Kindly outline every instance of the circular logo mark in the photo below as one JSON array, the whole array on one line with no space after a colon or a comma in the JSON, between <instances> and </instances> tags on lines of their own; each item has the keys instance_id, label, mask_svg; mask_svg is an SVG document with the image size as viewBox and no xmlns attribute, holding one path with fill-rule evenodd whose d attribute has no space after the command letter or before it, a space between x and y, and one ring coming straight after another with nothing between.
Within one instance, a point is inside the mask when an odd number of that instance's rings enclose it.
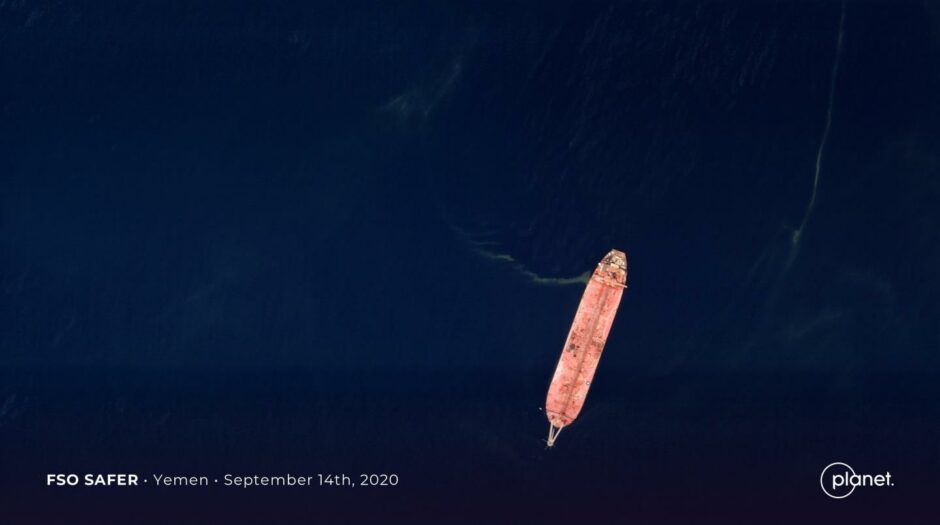
<instances>
[{"instance_id":1,"label":"circular logo mark","mask_svg":"<svg viewBox=\"0 0 940 525\"><path fill-rule=\"evenodd\" d=\"M834 462L824 468L820 476L820 484L823 491L826 495L834 499L842 499L847 497L853 493L856 487L851 481L856 474L853 468L849 465L843 462Z\"/></svg>"}]
</instances>

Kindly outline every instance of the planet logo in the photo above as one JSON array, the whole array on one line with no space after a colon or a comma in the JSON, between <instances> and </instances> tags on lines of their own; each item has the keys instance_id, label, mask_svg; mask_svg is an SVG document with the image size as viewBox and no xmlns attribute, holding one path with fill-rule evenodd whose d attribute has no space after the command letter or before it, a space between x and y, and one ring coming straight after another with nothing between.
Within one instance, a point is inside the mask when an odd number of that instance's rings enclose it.
<instances>
[{"instance_id":1,"label":"planet logo","mask_svg":"<svg viewBox=\"0 0 940 525\"><path fill-rule=\"evenodd\" d=\"M825 467L820 476L820 485L824 493L832 499L844 499L853 493L857 487L889 487L894 485L891 472L876 475L868 474L857 474L851 466L843 462L833 462Z\"/></svg>"}]
</instances>

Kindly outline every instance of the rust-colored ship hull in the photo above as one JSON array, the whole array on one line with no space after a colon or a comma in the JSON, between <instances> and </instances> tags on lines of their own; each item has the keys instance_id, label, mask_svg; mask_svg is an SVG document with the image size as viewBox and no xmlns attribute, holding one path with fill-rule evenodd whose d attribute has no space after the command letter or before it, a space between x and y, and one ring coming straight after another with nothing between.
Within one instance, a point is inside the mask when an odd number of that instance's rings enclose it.
<instances>
[{"instance_id":1,"label":"rust-colored ship hull","mask_svg":"<svg viewBox=\"0 0 940 525\"><path fill-rule=\"evenodd\" d=\"M561 429L575 420L583 406L626 285L627 271L627 259L623 252L612 250L602 259L588 282L553 377L547 396L545 408L550 425L548 447L552 447Z\"/></svg>"}]
</instances>

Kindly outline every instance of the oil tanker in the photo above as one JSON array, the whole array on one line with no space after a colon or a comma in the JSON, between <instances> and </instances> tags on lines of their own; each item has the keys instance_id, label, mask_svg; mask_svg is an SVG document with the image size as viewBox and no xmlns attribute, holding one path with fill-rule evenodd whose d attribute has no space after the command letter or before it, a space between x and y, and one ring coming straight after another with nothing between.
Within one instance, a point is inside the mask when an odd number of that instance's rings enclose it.
<instances>
[{"instance_id":1,"label":"oil tanker","mask_svg":"<svg viewBox=\"0 0 940 525\"><path fill-rule=\"evenodd\" d=\"M583 406L620 302L627 279L627 257L622 251L611 250L600 262L588 282L560 357L547 395L545 410L550 425L547 446L552 447L562 429L575 420Z\"/></svg>"}]
</instances>

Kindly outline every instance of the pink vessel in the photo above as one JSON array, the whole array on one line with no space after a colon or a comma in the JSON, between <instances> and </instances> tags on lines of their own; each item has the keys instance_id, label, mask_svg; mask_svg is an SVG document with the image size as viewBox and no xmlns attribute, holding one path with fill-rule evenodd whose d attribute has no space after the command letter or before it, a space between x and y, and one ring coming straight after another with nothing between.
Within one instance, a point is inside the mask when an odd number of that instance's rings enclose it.
<instances>
[{"instance_id":1,"label":"pink vessel","mask_svg":"<svg viewBox=\"0 0 940 525\"><path fill-rule=\"evenodd\" d=\"M627 257L622 251L611 250L599 263L587 285L549 388L545 407L550 426L547 444L551 448L562 429L576 419L583 406L626 285L627 273Z\"/></svg>"}]
</instances>

